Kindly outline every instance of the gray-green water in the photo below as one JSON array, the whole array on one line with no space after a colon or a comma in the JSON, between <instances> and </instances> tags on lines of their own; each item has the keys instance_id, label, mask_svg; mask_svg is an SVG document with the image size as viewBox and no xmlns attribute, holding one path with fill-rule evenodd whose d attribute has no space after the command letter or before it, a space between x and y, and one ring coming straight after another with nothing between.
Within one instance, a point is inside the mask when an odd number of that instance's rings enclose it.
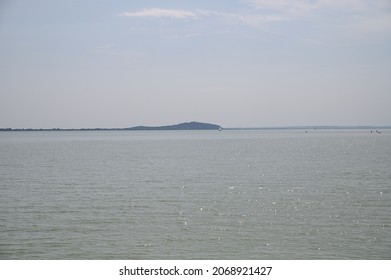
<instances>
[{"instance_id":1,"label":"gray-green water","mask_svg":"<svg viewBox=\"0 0 391 280\"><path fill-rule=\"evenodd\" d=\"M367 130L299 131L184 131L137 132L115 131L88 132L0 132L0 259L391 259L391 131L384 130L382 134L372 134Z\"/></svg>"}]
</instances>

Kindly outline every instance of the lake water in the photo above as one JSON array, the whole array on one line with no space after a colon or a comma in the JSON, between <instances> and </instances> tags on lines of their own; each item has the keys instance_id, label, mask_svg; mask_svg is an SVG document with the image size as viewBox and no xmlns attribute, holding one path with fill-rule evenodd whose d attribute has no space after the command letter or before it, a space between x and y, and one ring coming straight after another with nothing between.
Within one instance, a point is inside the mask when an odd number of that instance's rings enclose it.
<instances>
[{"instance_id":1,"label":"lake water","mask_svg":"<svg viewBox=\"0 0 391 280\"><path fill-rule=\"evenodd\" d=\"M380 134L361 130L265 131L143 131L59 132L0 132L0 259L391 259L391 131L385 130Z\"/></svg>"}]
</instances>

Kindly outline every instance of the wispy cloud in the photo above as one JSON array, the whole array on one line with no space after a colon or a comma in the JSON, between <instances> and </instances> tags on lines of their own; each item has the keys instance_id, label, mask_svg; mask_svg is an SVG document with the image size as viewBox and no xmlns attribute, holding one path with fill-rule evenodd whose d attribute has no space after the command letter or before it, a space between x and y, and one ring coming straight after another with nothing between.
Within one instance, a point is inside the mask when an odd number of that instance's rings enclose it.
<instances>
[{"instance_id":1,"label":"wispy cloud","mask_svg":"<svg viewBox=\"0 0 391 280\"><path fill-rule=\"evenodd\" d=\"M259 14L273 14L293 21L297 20L308 19L315 21L321 22L325 25L338 22L339 26L345 28L349 28L357 32L360 30L365 33L372 32L382 32L391 30L391 1L387 0L294 0L248 0L249 5L259 12Z\"/></svg>"},{"instance_id":2,"label":"wispy cloud","mask_svg":"<svg viewBox=\"0 0 391 280\"><path fill-rule=\"evenodd\" d=\"M294 0L296 1L288 0L248 0L249 4L260 11L271 12L293 16L302 16L316 12L327 11L338 11L342 12L346 15L350 15L359 13L363 14L367 14L375 12L380 13L390 12L391 5L391 1L387 0Z\"/></svg>"},{"instance_id":3,"label":"wispy cloud","mask_svg":"<svg viewBox=\"0 0 391 280\"><path fill-rule=\"evenodd\" d=\"M282 15L276 15L272 14L270 15L248 14L227 14L226 17L230 19L239 23L247 25L254 27L261 27L265 25L266 24L268 24L276 22L286 21L290 20L290 18L286 16Z\"/></svg>"},{"instance_id":4,"label":"wispy cloud","mask_svg":"<svg viewBox=\"0 0 391 280\"><path fill-rule=\"evenodd\" d=\"M96 46L95 49L100 50L113 49L111 48L115 47L115 44L111 43L107 43L107 44Z\"/></svg>"},{"instance_id":5,"label":"wispy cloud","mask_svg":"<svg viewBox=\"0 0 391 280\"><path fill-rule=\"evenodd\" d=\"M159 18L169 18L178 19L195 18L197 17L197 13L191 11L183 10L163 9L157 8L154 8L150 9L144 9L140 11L134 12L125 12L120 15L130 17Z\"/></svg>"},{"instance_id":6,"label":"wispy cloud","mask_svg":"<svg viewBox=\"0 0 391 280\"><path fill-rule=\"evenodd\" d=\"M362 8L367 0L293 0L295 1L289 0L249 0L249 3L258 8L265 9L277 10L286 12L290 13L295 12L307 12L322 8L351 8L355 9Z\"/></svg>"},{"instance_id":7,"label":"wispy cloud","mask_svg":"<svg viewBox=\"0 0 391 280\"><path fill-rule=\"evenodd\" d=\"M241 24L257 28L279 22L288 21L296 21L304 19L309 19L327 25L331 22L337 23L341 26L355 29L362 28L367 32L378 32L383 30L388 31L391 29L391 1L387 0L247 0L248 5L246 9L238 13L207 10L193 10L173 9L153 8L136 11L124 12L120 14L121 16L142 18L167 18L175 20L200 20L205 18L222 20L228 23ZM368 24L364 27L364 23Z\"/></svg>"},{"instance_id":8,"label":"wispy cloud","mask_svg":"<svg viewBox=\"0 0 391 280\"><path fill-rule=\"evenodd\" d=\"M231 23L238 23L248 25L255 27L268 23L288 20L289 18L285 16L276 14L258 14L236 13L229 13L216 11L206 10L176 10L156 8L150 9L144 9L139 11L131 12L124 12L119 15L128 17L151 18L168 18L181 20L182 19L191 19L214 18L221 19Z\"/></svg>"}]
</instances>

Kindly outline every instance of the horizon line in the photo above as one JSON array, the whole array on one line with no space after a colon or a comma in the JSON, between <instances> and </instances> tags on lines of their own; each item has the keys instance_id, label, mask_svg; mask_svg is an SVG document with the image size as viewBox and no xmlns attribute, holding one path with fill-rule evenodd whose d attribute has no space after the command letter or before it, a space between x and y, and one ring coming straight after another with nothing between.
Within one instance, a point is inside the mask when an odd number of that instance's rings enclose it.
<instances>
[{"instance_id":1,"label":"horizon line","mask_svg":"<svg viewBox=\"0 0 391 280\"><path fill-rule=\"evenodd\" d=\"M391 125L299 125L277 126L271 126L249 127L245 126L225 127L219 125L222 129L227 130L290 130L295 130L306 129L310 130L323 129L383 129L391 129ZM33 128L29 127L25 128L16 128L8 127L0 128L0 131L63 131L106 131L110 130L115 131L130 131L139 126L135 126L131 127L127 127L121 128L119 127L113 128L104 127L86 128ZM152 128L165 127L163 126L149 126Z\"/></svg>"}]
</instances>

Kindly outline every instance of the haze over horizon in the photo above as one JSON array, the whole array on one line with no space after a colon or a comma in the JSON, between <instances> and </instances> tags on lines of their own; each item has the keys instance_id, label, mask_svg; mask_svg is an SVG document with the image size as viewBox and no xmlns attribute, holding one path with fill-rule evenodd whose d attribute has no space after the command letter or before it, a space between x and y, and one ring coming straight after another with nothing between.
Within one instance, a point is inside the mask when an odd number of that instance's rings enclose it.
<instances>
[{"instance_id":1,"label":"haze over horizon","mask_svg":"<svg viewBox=\"0 0 391 280\"><path fill-rule=\"evenodd\" d=\"M94 128L132 127L137 125L156 126L192 121L213 123L227 127L266 127L311 125L320 126L391 125L391 78L391 0L291 0L181 1L138 1L14 0L0 2L0 128Z\"/></svg>"}]
</instances>

